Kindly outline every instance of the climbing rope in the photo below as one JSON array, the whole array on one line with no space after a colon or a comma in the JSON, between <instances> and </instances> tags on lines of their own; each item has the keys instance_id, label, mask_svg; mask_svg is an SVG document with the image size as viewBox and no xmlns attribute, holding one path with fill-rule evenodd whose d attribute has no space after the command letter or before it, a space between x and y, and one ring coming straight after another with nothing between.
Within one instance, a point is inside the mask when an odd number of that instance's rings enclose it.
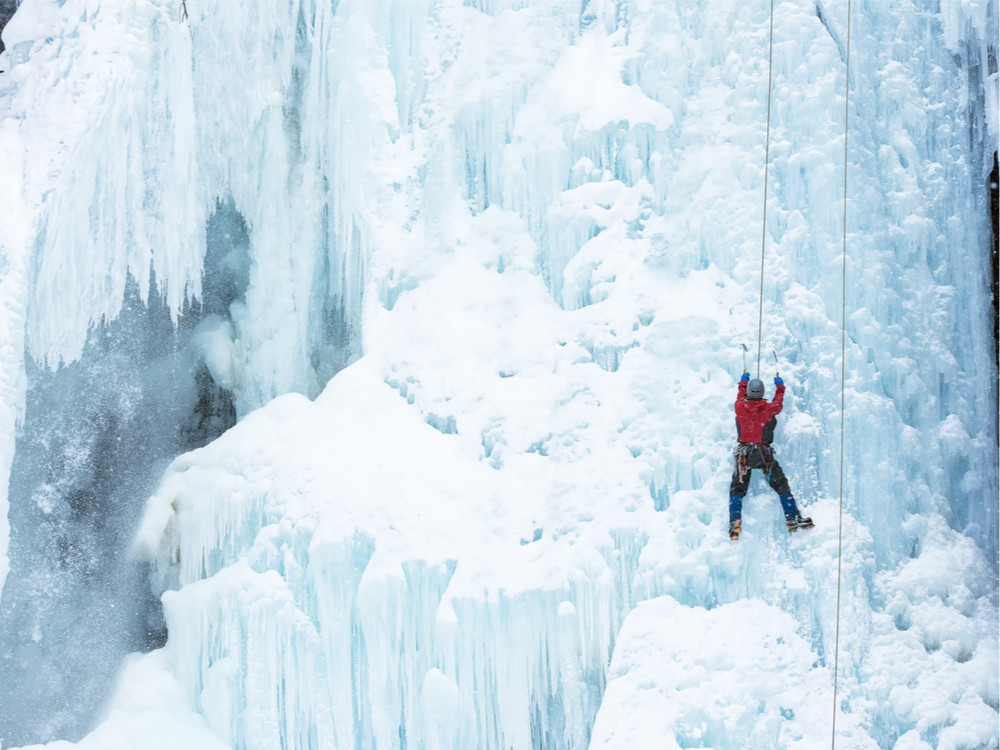
<instances>
[{"instance_id":1,"label":"climbing rope","mask_svg":"<svg viewBox=\"0 0 1000 750\"><path fill-rule=\"evenodd\" d=\"M848 185L848 143L852 0L848 0L847 11L847 35L845 59L844 154L843 185L842 271L841 362L839 502L838 531L838 552L833 681L833 712L831 736L831 750L835 750L836 740L837 706L839 682L839 656L841 596L842 584L844 480L845 456L846 361L847 227L848 205L847 189ZM761 239L760 285L759 296L757 364L756 378L760 376L760 367L762 351L763 304L767 216L770 130L772 102L774 12L774 0L771 0L769 11L769 31L768 74L763 213Z\"/></svg>"},{"instance_id":2,"label":"climbing rope","mask_svg":"<svg viewBox=\"0 0 1000 750\"><path fill-rule=\"evenodd\" d=\"M760 369L762 341L763 302L765 259L766 229L767 223L768 183L772 85L773 38L774 0L771 0L769 15L769 45L768 68L767 109L765 155L764 190L761 251L758 332L757 365L755 377L760 378Z\"/></svg>"},{"instance_id":3,"label":"climbing rope","mask_svg":"<svg viewBox=\"0 0 1000 750\"><path fill-rule=\"evenodd\" d=\"M833 712L831 736L831 749L835 750L836 740L837 705L839 682L839 654L842 571L845 445L846 372L847 219L848 213L848 143L852 0L848 0L847 11L847 35L845 59L844 154L843 185L842 273L840 434L838 550L833 681ZM763 213L761 239L760 285L759 296L757 364L756 378L760 376L760 367L762 351L763 303L767 216L771 110L772 98L774 13L774 0L771 0L769 11L769 31L768 74ZM744 344L744 361L745 365L746 348Z\"/></svg>"},{"instance_id":4,"label":"climbing rope","mask_svg":"<svg viewBox=\"0 0 1000 750\"><path fill-rule=\"evenodd\" d=\"M837 699L838 695L840 622L842 566L845 446L846 338L847 252L848 180L848 132L851 35L851 19L852 1L848 0L847 11L847 27L845 87L844 128L843 212L842 243L842 257L841 384L840 423L839 513L838 522L838 554L835 639L834 656L833 708L831 750L836 746Z\"/></svg>"}]
</instances>

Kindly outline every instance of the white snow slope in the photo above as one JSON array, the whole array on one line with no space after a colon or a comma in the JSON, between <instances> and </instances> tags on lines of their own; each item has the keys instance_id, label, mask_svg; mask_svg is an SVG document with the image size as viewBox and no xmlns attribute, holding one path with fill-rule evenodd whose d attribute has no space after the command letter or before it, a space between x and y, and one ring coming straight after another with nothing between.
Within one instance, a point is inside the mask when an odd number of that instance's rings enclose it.
<instances>
[{"instance_id":1,"label":"white snow slope","mask_svg":"<svg viewBox=\"0 0 1000 750\"><path fill-rule=\"evenodd\" d=\"M125 659L116 689L83 738L41 728L28 740L52 749L727 748L998 748L997 379L991 316L987 177L998 139L995 0L854 2L849 34L845 0L785 0L774 3L770 141L767 149L769 2L754 0L25 0L3 35L0 140L6 179L0 204L0 457L9 470L33 360L54 367L80 358L88 336L117 315L130 276L178 315L208 285L206 221L223 204L246 222L246 289L222 314L205 317L192 340L213 381L232 395L240 421L215 441L173 460L149 501L130 552L150 564L170 635L163 649ZM769 389L776 366L788 387L774 447L813 531L787 534L776 497L756 471L738 544L726 535L736 382L743 367L742 342Z\"/></svg>"}]
</instances>

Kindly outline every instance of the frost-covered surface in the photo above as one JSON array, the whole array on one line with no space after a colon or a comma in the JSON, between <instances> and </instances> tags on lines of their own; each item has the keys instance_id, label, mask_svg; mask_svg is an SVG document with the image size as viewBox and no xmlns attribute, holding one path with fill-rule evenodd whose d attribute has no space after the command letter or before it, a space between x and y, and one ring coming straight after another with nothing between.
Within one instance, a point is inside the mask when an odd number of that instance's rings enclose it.
<instances>
[{"instance_id":1,"label":"frost-covered surface","mask_svg":"<svg viewBox=\"0 0 1000 750\"><path fill-rule=\"evenodd\" d=\"M738 600L713 609L683 606L669 596L641 603L629 616L620 633L601 710L590 747L595 748L661 747L672 750L688 747L737 747L818 748L829 744L833 685L828 666L816 664L813 648L800 634L798 621L786 612L756 599ZM878 746L854 725L847 730L841 727L841 744L853 748L873 748Z\"/></svg>"},{"instance_id":2,"label":"frost-covered surface","mask_svg":"<svg viewBox=\"0 0 1000 750\"><path fill-rule=\"evenodd\" d=\"M777 350L788 389L777 437L778 455L815 530L788 536L773 492L754 480L738 545L725 536L739 342L756 342L767 90L768 3L569 0L203 2L27 0L7 29L1 149L18 168L0 205L5 265L0 367L7 463L26 384L20 351L52 363L81 356L89 327L115 315L130 275L183 319L185 294L207 300L184 349L233 400L241 421L217 440L172 462L148 505L134 551L152 565L170 633L165 649L127 664L109 715L79 747L305 748L820 747L830 742L838 569L841 573L838 747L985 748L998 746L996 371L990 334L985 176L997 140L996 3L888 3L855 10L851 43L843 549L839 543L843 183L846 2L794 0L776 4L763 351ZM134 684L149 685L148 701L136 701Z\"/></svg>"}]
</instances>

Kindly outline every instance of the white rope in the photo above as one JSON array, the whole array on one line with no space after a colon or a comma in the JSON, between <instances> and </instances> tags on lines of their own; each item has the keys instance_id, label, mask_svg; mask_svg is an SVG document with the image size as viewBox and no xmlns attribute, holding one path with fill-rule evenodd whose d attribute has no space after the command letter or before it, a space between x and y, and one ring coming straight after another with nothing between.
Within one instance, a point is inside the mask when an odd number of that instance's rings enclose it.
<instances>
[{"instance_id":1,"label":"white rope","mask_svg":"<svg viewBox=\"0 0 1000 750\"><path fill-rule=\"evenodd\" d=\"M843 216L842 253L841 383L840 426L840 459L839 477L840 488L839 499L836 616L834 655L833 708L831 740L831 749L835 750L836 742L837 705L839 681L839 652L842 568L845 448L846 369L847 252L848 180L848 133L851 38L851 18L852 2L848 0L847 37L845 87L844 128Z\"/></svg>"},{"instance_id":2,"label":"white rope","mask_svg":"<svg viewBox=\"0 0 1000 750\"><path fill-rule=\"evenodd\" d=\"M762 339L763 303L765 260L768 190L769 155L772 90L773 36L774 24L774 0L771 0L769 16L769 47L768 70L767 107L765 156L763 214L761 240L761 258L759 304L757 360L756 378L760 378L760 371Z\"/></svg>"}]
</instances>

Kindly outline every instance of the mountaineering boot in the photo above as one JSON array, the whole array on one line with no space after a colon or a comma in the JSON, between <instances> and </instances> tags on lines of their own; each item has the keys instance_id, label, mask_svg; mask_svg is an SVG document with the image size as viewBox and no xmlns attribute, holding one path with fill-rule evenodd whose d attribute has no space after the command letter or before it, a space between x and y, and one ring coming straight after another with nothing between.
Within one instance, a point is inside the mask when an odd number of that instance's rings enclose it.
<instances>
[{"instance_id":1,"label":"mountaineering boot","mask_svg":"<svg viewBox=\"0 0 1000 750\"><path fill-rule=\"evenodd\" d=\"M811 517L803 517L797 514L793 517L789 517L786 522L786 526L791 534L792 533L800 529L809 529L815 527Z\"/></svg>"},{"instance_id":2,"label":"mountaineering boot","mask_svg":"<svg viewBox=\"0 0 1000 750\"><path fill-rule=\"evenodd\" d=\"M735 519L730 521L729 529L730 535L731 540L738 540L741 529L741 519Z\"/></svg>"},{"instance_id":3,"label":"mountaineering boot","mask_svg":"<svg viewBox=\"0 0 1000 750\"><path fill-rule=\"evenodd\" d=\"M788 492L779 494L779 498L783 512L787 520L790 520L800 515L795 499L791 493Z\"/></svg>"},{"instance_id":4,"label":"mountaineering boot","mask_svg":"<svg viewBox=\"0 0 1000 750\"><path fill-rule=\"evenodd\" d=\"M786 518L786 526L791 533L800 529L812 528L814 525L811 518L801 516L797 507L796 501L791 493L783 493L779 495L779 499Z\"/></svg>"}]
</instances>

